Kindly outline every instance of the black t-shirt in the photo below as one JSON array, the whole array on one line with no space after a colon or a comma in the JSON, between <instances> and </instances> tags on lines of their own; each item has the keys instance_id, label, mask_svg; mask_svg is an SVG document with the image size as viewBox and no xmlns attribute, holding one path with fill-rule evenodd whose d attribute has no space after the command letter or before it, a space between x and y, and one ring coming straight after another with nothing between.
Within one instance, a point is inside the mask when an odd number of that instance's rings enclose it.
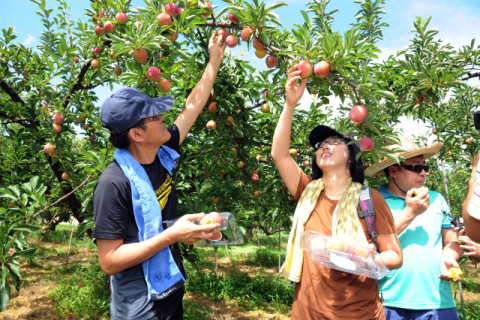
<instances>
[{"instance_id":1,"label":"black t-shirt","mask_svg":"<svg viewBox=\"0 0 480 320\"><path fill-rule=\"evenodd\" d=\"M93 237L99 239L123 239L125 244L139 242L138 232L133 209L131 186L129 181L116 161L113 160L98 179L93 195L95 222ZM112 289L111 306L112 319L137 318L141 319L151 317L158 313L177 299L182 299L184 291L183 284L177 284L178 289L161 300L148 302L146 299L148 294L141 264L118 273L111 278ZM162 165L157 155L154 162L143 166L151 182L156 194L162 214L162 221L176 219L176 192L174 179ZM164 145L180 153L179 148L180 134L175 124L167 128L171 134L171 139ZM170 246L173 258L182 274L186 279L186 273L184 269L178 243Z\"/></svg>"}]
</instances>

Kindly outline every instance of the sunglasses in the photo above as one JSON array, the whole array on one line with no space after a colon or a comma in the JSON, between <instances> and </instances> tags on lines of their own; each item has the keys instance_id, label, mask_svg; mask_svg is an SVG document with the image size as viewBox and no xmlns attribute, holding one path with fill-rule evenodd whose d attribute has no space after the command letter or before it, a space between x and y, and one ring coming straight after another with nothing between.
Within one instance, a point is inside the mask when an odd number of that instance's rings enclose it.
<instances>
[{"instance_id":1,"label":"sunglasses","mask_svg":"<svg viewBox=\"0 0 480 320\"><path fill-rule=\"evenodd\" d=\"M427 165L400 165L400 168L401 167L405 168L407 170L412 171L417 173L421 173L424 169L426 173L427 172L429 171L429 166ZM395 166L399 166L399 165L397 165Z\"/></svg>"}]
</instances>

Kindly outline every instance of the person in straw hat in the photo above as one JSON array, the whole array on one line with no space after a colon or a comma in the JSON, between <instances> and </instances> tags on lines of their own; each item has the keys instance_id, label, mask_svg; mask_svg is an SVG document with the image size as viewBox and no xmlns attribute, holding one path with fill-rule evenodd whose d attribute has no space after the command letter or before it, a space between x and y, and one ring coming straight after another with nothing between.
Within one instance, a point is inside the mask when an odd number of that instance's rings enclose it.
<instances>
[{"instance_id":1,"label":"person in straw hat","mask_svg":"<svg viewBox=\"0 0 480 320\"><path fill-rule=\"evenodd\" d=\"M295 161L289 154L292 122L295 107L303 94L308 79L304 79L300 86L296 82L300 77L295 65L289 70L286 87L286 102L275 131L272 147L272 156L280 174L291 194L295 196L294 201L298 202L289 238L286 261L281 268L281 275L296 283L292 312L292 319L385 319L384 310L378 295L378 286L375 280L367 277L339 271L315 264L307 252L299 247L301 231L310 230L346 239L350 242L359 241L367 245L372 242L364 220L358 217L360 191L364 180L364 172L362 160L354 158L360 152L358 144L346 145L354 139L321 124L313 129L309 137L309 142L315 150L312 166L313 176L309 177L300 169ZM376 212L375 229L378 234L376 242L379 248L381 258L389 269L399 268L402 263L402 252L395 230L393 218L384 199L376 190L372 190L373 206Z\"/></svg>"},{"instance_id":2,"label":"person in straw hat","mask_svg":"<svg viewBox=\"0 0 480 320\"><path fill-rule=\"evenodd\" d=\"M448 205L441 194L424 188L418 191L424 184L429 168L425 160L431 157L440 151L442 144L437 142L430 146L421 148L412 143L407 137L400 137L401 145L391 146L405 151L397 154L405 159L399 166L393 160L387 159L369 167L364 173L368 176L378 176L386 174L389 184L382 185L379 191L385 199L391 210L395 220L396 231L399 237L403 252L404 262L401 269L392 271L392 276L380 281L383 291L386 319L459 319L449 281L453 280L449 275L450 268L459 266L457 262L461 256L462 252L456 234L451 228L450 222L442 212L450 212Z\"/></svg>"}]
</instances>

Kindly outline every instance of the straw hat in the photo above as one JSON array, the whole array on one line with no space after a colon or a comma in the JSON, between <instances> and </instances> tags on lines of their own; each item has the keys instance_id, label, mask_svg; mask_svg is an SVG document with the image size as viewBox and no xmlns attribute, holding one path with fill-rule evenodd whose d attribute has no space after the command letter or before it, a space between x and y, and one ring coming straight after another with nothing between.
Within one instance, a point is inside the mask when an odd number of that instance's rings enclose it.
<instances>
[{"instance_id":1,"label":"straw hat","mask_svg":"<svg viewBox=\"0 0 480 320\"><path fill-rule=\"evenodd\" d=\"M400 152L395 154L395 155L404 157L406 159L413 158L418 156L423 155L424 159L427 159L439 152L443 144L439 142L437 142L428 147L424 147L420 148L410 141L409 137L399 137L401 145L391 145L384 148L391 149L398 148L406 151ZM380 176L384 174L384 169L397 163L391 159L387 159L369 167L365 171L365 175L371 177L376 176Z\"/></svg>"}]
</instances>

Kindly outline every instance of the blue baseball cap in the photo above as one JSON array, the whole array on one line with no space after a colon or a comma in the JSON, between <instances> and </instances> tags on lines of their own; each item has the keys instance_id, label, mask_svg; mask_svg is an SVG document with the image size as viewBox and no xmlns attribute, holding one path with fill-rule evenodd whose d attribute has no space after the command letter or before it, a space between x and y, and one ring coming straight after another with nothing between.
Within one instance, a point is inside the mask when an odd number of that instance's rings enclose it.
<instances>
[{"instance_id":1,"label":"blue baseball cap","mask_svg":"<svg viewBox=\"0 0 480 320\"><path fill-rule=\"evenodd\" d=\"M131 128L142 119L162 113L171 109L174 103L174 99L172 95L161 97L151 98L146 94L135 88L126 87L119 90L114 93L102 103L100 110L100 118L104 127L108 129L113 133L119 133Z\"/></svg>"}]
</instances>

